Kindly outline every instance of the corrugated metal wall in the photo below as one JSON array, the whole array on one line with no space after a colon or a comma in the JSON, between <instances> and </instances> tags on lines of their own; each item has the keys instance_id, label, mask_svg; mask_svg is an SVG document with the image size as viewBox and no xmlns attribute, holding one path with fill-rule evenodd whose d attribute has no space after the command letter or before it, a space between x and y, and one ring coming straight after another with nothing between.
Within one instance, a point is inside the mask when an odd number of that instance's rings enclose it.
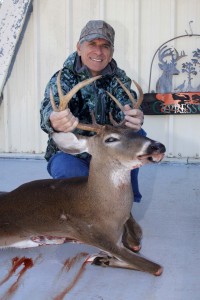
<instances>
[{"instance_id":1,"label":"corrugated metal wall","mask_svg":"<svg viewBox=\"0 0 200 300\"><path fill-rule=\"evenodd\" d=\"M200 0L195 0L115 0L33 0L33 11L21 46L14 65L13 70L4 90L4 99L0 107L0 152L17 152L40 153L45 150L47 136L41 130L39 124L39 110L45 87L51 75L61 67L66 57L74 50L82 28L89 19L105 19L116 29L116 40L114 57L117 61L119 66L126 71L129 76L137 80L141 85L145 93L148 91L150 66L152 58L157 48L166 41L178 35L185 34L185 29L189 32L189 21L193 20L192 27L194 33L200 33ZM166 145L168 155L178 157L200 157L200 115L174 115L165 116L145 116L144 128L150 137L160 140ZM152 85L156 80L156 75L152 75ZM200 48L200 37L195 42Z\"/></svg>"}]
</instances>

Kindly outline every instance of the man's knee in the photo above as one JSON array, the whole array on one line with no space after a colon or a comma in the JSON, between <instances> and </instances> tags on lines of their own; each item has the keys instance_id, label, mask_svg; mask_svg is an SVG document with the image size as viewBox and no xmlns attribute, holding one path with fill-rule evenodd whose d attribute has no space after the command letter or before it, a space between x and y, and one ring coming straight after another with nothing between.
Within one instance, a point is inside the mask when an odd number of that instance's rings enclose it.
<instances>
[{"instance_id":1,"label":"man's knee","mask_svg":"<svg viewBox=\"0 0 200 300\"><path fill-rule=\"evenodd\" d=\"M50 160L48 164L47 169L50 175L54 178L68 178L84 176L88 176L89 172L89 163L87 160L81 159L75 156L61 152L59 152L54 155Z\"/></svg>"}]
</instances>

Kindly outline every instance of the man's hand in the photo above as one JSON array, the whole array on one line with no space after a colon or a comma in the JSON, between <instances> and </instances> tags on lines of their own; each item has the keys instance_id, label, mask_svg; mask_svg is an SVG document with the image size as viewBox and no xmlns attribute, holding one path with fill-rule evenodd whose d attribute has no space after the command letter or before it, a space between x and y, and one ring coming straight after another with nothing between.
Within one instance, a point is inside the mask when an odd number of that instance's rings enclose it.
<instances>
[{"instance_id":1,"label":"man's hand","mask_svg":"<svg viewBox=\"0 0 200 300\"><path fill-rule=\"evenodd\" d=\"M135 129L133 130L138 131L140 130L144 120L144 116L142 111L138 109L132 109L129 105L125 105L124 108L125 119L126 121L125 125L130 128Z\"/></svg>"},{"instance_id":2,"label":"man's hand","mask_svg":"<svg viewBox=\"0 0 200 300\"><path fill-rule=\"evenodd\" d=\"M77 126L79 122L78 118L77 118L73 115L69 109L65 109L64 111L57 112L53 111L50 115L50 119L51 125L56 131L63 132L70 132L74 130Z\"/></svg>"}]
</instances>

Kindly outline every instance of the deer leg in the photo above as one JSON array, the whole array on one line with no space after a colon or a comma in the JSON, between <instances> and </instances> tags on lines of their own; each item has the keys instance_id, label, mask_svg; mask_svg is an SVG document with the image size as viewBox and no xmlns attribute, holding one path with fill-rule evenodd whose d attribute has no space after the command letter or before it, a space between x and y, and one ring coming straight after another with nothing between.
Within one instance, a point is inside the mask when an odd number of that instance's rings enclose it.
<instances>
[{"instance_id":1,"label":"deer leg","mask_svg":"<svg viewBox=\"0 0 200 300\"><path fill-rule=\"evenodd\" d=\"M90 258L86 261L92 262L92 264L105 267L110 267L123 268L141 271L147 272L156 276L162 275L163 269L160 265L145 258L135 253L131 252L127 249L123 247L119 247L117 250L115 247L115 251L112 251L112 254L101 253L98 255L90 256Z\"/></svg>"},{"instance_id":2,"label":"deer leg","mask_svg":"<svg viewBox=\"0 0 200 300\"><path fill-rule=\"evenodd\" d=\"M130 214L130 218L127 221L124 226L124 232L122 238L123 245L127 248L134 252L136 252L140 251L141 247L140 242L141 244L142 234L142 230L140 226L135 220L132 215L133 214Z\"/></svg>"},{"instance_id":3,"label":"deer leg","mask_svg":"<svg viewBox=\"0 0 200 300\"><path fill-rule=\"evenodd\" d=\"M86 244L90 244L100 249L106 254L101 253L90 257L89 261L92 261L92 263L101 266L107 266L124 268L147 272L157 276L162 274L163 268L158 264L144 257L143 256L128 249L124 246L120 238L119 231L116 235L116 231L110 230L104 231L103 233L95 230L90 237L90 243L88 239ZM91 242L91 236L94 237ZM122 232L121 235L122 237Z\"/></svg>"}]
</instances>

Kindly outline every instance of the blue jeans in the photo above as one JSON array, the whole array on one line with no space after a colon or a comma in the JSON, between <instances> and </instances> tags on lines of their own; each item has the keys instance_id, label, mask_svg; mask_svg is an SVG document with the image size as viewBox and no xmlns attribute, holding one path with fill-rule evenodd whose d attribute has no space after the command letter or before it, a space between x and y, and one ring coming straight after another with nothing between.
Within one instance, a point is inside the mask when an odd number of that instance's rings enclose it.
<instances>
[{"instance_id":1,"label":"blue jeans","mask_svg":"<svg viewBox=\"0 0 200 300\"><path fill-rule=\"evenodd\" d=\"M61 178L67 178L84 176L88 176L89 174L90 157L84 159L62 152L57 152L56 154L52 156L48 163L47 168L48 171L51 176L56 179ZM142 197L142 196L139 190L138 181L138 177L139 169L137 168L138 169L133 169L131 172L131 182L134 193L134 201L136 202L140 202ZM144 130L140 130L139 134L144 135L145 137L146 134Z\"/></svg>"}]
</instances>

